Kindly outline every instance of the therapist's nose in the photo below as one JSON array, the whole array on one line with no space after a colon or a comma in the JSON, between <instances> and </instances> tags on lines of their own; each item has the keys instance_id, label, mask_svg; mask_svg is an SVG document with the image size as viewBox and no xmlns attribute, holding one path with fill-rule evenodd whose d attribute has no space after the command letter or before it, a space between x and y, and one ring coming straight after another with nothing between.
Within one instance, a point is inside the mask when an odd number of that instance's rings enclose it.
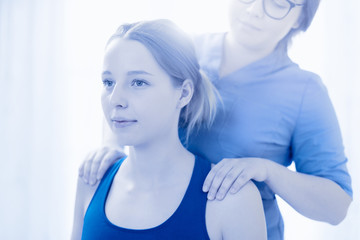
<instances>
[{"instance_id":1,"label":"therapist's nose","mask_svg":"<svg viewBox=\"0 0 360 240\"><path fill-rule=\"evenodd\" d=\"M255 0L253 3L249 4L246 10L248 14L255 17L262 18L264 16L263 1L265 0Z\"/></svg>"}]
</instances>

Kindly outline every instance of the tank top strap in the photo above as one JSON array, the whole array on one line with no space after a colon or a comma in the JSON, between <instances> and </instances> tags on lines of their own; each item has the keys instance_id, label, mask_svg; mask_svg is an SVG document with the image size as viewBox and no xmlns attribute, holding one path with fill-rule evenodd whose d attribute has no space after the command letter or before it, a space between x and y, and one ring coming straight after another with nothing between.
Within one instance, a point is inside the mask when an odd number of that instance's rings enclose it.
<instances>
[{"instance_id":1,"label":"tank top strap","mask_svg":"<svg viewBox=\"0 0 360 240\"><path fill-rule=\"evenodd\" d=\"M119 159L116 163L107 170L99 184L89 204L88 208L84 217L86 220L88 215L95 216L103 216L104 214L103 209L97 206L102 206L104 202L105 202L109 191L114 177L123 162L126 158L126 157ZM97 207L92 207L95 206Z\"/></svg>"},{"instance_id":2,"label":"tank top strap","mask_svg":"<svg viewBox=\"0 0 360 240\"><path fill-rule=\"evenodd\" d=\"M205 218L206 204L203 203L207 201L207 195L202 191L202 187L205 179L208 173L211 169L211 163L196 155L194 168L191 179L185 194L181 203L178 209L176 212L181 219L189 218L189 217L193 219L198 217L197 221L205 223Z\"/></svg>"}]
</instances>

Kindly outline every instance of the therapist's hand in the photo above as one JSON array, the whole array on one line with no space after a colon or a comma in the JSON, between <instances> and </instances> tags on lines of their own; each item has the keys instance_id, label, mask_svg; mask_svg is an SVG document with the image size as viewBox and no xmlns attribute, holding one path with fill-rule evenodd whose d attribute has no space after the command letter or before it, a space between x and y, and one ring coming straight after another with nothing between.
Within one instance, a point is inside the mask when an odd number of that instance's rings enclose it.
<instances>
[{"instance_id":1,"label":"therapist's hand","mask_svg":"<svg viewBox=\"0 0 360 240\"><path fill-rule=\"evenodd\" d=\"M252 179L259 182L266 181L268 177L269 165L270 160L259 158L224 158L218 163L214 166L208 174L203 185L203 191L208 193L208 199L211 200L215 199L222 200L226 195L229 192L233 194L239 191L243 185L247 182Z\"/></svg>"},{"instance_id":2,"label":"therapist's hand","mask_svg":"<svg viewBox=\"0 0 360 240\"><path fill-rule=\"evenodd\" d=\"M117 160L126 156L124 152L114 149L106 147L102 147L94 151L90 152L84 160L79 169L79 176L83 179L86 184L95 185L103 176L109 167L113 165Z\"/></svg>"}]
</instances>

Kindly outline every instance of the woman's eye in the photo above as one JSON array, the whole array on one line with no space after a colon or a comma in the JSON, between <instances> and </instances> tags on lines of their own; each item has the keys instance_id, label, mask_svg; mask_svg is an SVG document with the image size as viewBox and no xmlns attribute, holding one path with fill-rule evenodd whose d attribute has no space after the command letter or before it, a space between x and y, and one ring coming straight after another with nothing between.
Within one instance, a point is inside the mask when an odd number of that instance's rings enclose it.
<instances>
[{"instance_id":1,"label":"woman's eye","mask_svg":"<svg viewBox=\"0 0 360 240\"><path fill-rule=\"evenodd\" d=\"M131 86L140 87L147 85L149 84L146 82L147 81L136 79L135 79L131 82Z\"/></svg>"},{"instance_id":2,"label":"woman's eye","mask_svg":"<svg viewBox=\"0 0 360 240\"><path fill-rule=\"evenodd\" d=\"M108 79L104 79L103 81L103 85L106 87L111 87L115 84L114 83L113 81Z\"/></svg>"}]
</instances>

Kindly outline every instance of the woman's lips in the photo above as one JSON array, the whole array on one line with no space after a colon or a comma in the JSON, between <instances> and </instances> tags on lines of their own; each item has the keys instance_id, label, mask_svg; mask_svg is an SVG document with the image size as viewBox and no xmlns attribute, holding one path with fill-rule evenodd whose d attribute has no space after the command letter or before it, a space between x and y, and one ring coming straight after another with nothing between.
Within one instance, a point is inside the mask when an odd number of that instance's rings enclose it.
<instances>
[{"instance_id":1,"label":"woman's lips","mask_svg":"<svg viewBox=\"0 0 360 240\"><path fill-rule=\"evenodd\" d=\"M137 123L137 120L112 120L112 122L115 128L122 128L127 127L133 125Z\"/></svg>"}]
</instances>

